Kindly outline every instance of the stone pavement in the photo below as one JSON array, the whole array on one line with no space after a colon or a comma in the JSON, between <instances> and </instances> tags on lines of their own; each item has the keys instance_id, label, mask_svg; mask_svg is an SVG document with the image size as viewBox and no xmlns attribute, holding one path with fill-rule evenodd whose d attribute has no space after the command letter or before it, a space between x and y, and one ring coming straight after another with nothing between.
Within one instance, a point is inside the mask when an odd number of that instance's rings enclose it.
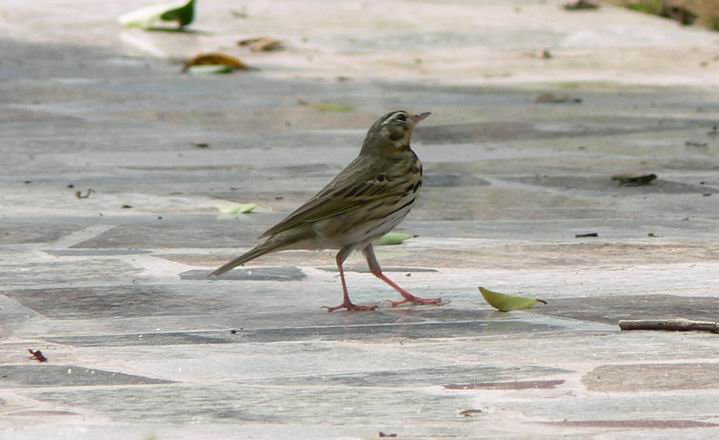
<instances>
[{"instance_id":1,"label":"stone pavement","mask_svg":"<svg viewBox=\"0 0 719 440\"><path fill-rule=\"evenodd\" d=\"M593 12L565 13L558 2L398 2L390 14L385 2L200 2L195 34L153 33L118 28L114 17L145 2L39 1L6 0L0 13L0 124L0 439L369 439L396 433L398 438L715 438L719 430L719 338L709 333L620 332L615 321L625 318L683 318L717 320L719 256L719 136L711 133L719 117L717 34L611 8ZM400 245L378 248L378 256L390 275L419 296L443 296L446 306L391 308L383 301L397 296L369 275L360 256L349 261L348 281L354 300L383 303L378 313L326 313L319 307L337 303L342 295L330 252L288 252L265 257L212 282L203 274L256 243L256 236L314 193L355 156L367 127L379 114L398 108L434 112L415 135L414 148L425 163L426 181L421 201L400 228L419 236ZM177 58L220 48L242 57L261 70L216 77L180 75ZM539 296L549 303L527 312L493 312L476 290L480 285L502 292ZM253 54L233 46L236 38L268 34L289 42L282 53ZM650 186L620 187L610 176L635 169L659 175ZM218 213L218 200L258 203L257 213L237 217ZM542 104L534 100L545 91L580 98L582 103ZM351 111L325 112L315 103L339 103ZM41 350L49 362L30 361L27 349ZM537 59L540 50L551 49L554 59ZM597 238L574 238L593 231Z\"/></svg>"}]
</instances>

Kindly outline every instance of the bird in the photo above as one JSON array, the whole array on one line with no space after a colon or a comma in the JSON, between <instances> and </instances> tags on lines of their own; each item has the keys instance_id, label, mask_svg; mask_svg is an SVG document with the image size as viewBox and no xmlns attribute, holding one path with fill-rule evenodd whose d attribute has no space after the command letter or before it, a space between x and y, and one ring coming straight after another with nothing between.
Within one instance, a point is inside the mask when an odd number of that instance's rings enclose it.
<instances>
[{"instance_id":1,"label":"bird","mask_svg":"<svg viewBox=\"0 0 719 440\"><path fill-rule=\"evenodd\" d=\"M260 236L264 241L247 252L221 266L208 276L216 277L236 267L268 253L291 249L331 249L338 250L335 258L343 291L343 302L336 306L323 306L330 312L342 309L353 312L376 310L377 305L354 304L350 298L344 273L343 264L349 255L357 249L362 252L373 275L390 286L402 296L402 300L390 302L395 307L404 304L429 305L441 305L441 298L423 298L413 295L398 285L383 273L374 251L373 242L397 226L409 212L416 200L422 185L422 164L410 145L411 136L417 124L428 117L431 113L412 114L402 109L384 114L369 128L358 156L350 163L328 184L309 200Z\"/></svg>"}]
</instances>

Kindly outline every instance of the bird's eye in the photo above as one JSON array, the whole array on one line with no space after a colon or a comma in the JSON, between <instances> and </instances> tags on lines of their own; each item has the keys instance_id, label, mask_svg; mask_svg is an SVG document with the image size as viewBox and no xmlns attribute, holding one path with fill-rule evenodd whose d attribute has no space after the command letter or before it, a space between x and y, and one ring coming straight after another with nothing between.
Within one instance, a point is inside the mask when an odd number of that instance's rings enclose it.
<instances>
[{"instance_id":1,"label":"bird's eye","mask_svg":"<svg viewBox=\"0 0 719 440\"><path fill-rule=\"evenodd\" d=\"M407 116L403 113L399 113L401 114L397 115L396 120L400 121L401 122L407 122Z\"/></svg>"}]
</instances>

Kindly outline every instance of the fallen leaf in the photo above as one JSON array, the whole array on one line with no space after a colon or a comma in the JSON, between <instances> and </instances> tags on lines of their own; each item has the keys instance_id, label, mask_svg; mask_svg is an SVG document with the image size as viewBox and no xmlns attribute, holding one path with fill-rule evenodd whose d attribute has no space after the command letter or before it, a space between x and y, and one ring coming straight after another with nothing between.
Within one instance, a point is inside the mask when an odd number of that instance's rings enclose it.
<instances>
[{"instance_id":1,"label":"fallen leaf","mask_svg":"<svg viewBox=\"0 0 719 440\"><path fill-rule=\"evenodd\" d=\"M28 351L32 356L29 358L32 359L36 360L39 362L46 362L48 361L46 357L44 356L40 350L33 351L32 349L28 349Z\"/></svg>"},{"instance_id":2,"label":"fallen leaf","mask_svg":"<svg viewBox=\"0 0 719 440\"><path fill-rule=\"evenodd\" d=\"M536 103L581 103L583 99L579 98L573 97L567 94L555 94L550 92L539 95L535 100Z\"/></svg>"},{"instance_id":3,"label":"fallen leaf","mask_svg":"<svg viewBox=\"0 0 719 440\"><path fill-rule=\"evenodd\" d=\"M282 43L280 40L270 37L257 37L259 38L254 38L242 40L238 41L238 45L243 46L247 46L254 52L272 51L282 49L283 47Z\"/></svg>"},{"instance_id":4,"label":"fallen leaf","mask_svg":"<svg viewBox=\"0 0 719 440\"><path fill-rule=\"evenodd\" d=\"M402 244L406 240L415 236L407 233L401 232L390 232L381 237L377 243L377 245L381 246L390 245L397 245Z\"/></svg>"},{"instance_id":5,"label":"fallen leaf","mask_svg":"<svg viewBox=\"0 0 719 440\"><path fill-rule=\"evenodd\" d=\"M245 214L250 213L257 208L257 205L253 203L241 204L239 203L226 202L217 204L217 209L222 213L235 215L238 214Z\"/></svg>"},{"instance_id":6,"label":"fallen leaf","mask_svg":"<svg viewBox=\"0 0 719 440\"><path fill-rule=\"evenodd\" d=\"M567 3L562 6L566 10L589 10L598 9L599 5L593 1L585 0L575 0L577 1Z\"/></svg>"},{"instance_id":7,"label":"fallen leaf","mask_svg":"<svg viewBox=\"0 0 719 440\"><path fill-rule=\"evenodd\" d=\"M191 144L196 147L199 148L209 148L209 144L207 143L200 143L192 142Z\"/></svg>"},{"instance_id":8,"label":"fallen leaf","mask_svg":"<svg viewBox=\"0 0 719 440\"><path fill-rule=\"evenodd\" d=\"M546 301L539 299L504 294L496 292L480 287L479 288L480 292L487 303L501 312L505 312L513 310L519 310L530 309L538 302L546 304Z\"/></svg>"},{"instance_id":9,"label":"fallen leaf","mask_svg":"<svg viewBox=\"0 0 719 440\"><path fill-rule=\"evenodd\" d=\"M317 103L310 106L321 112L348 112L354 109L350 106L334 103Z\"/></svg>"},{"instance_id":10,"label":"fallen leaf","mask_svg":"<svg viewBox=\"0 0 719 440\"><path fill-rule=\"evenodd\" d=\"M250 68L243 62L237 58L232 56L217 52L212 53L206 53L200 54L186 61L183 66L182 72L198 73L228 73L234 70L246 70ZM201 66L209 66L211 67L204 72L202 72L202 69L196 70L195 68ZM212 71L213 69L219 71Z\"/></svg>"},{"instance_id":11,"label":"fallen leaf","mask_svg":"<svg viewBox=\"0 0 719 440\"><path fill-rule=\"evenodd\" d=\"M657 175L653 173L629 172L615 175L611 177L612 180L617 181L622 185L627 186L635 186L648 185L657 178Z\"/></svg>"},{"instance_id":12,"label":"fallen leaf","mask_svg":"<svg viewBox=\"0 0 719 440\"><path fill-rule=\"evenodd\" d=\"M707 147L708 145L708 143L704 142L686 141L685 144L685 146L690 147Z\"/></svg>"},{"instance_id":13,"label":"fallen leaf","mask_svg":"<svg viewBox=\"0 0 719 440\"><path fill-rule=\"evenodd\" d=\"M122 15L117 19L122 26L140 28L145 30L162 29L157 26L169 22L176 22L180 30L194 21L194 10L195 0L189 0L180 2L151 6L132 11Z\"/></svg>"},{"instance_id":14,"label":"fallen leaf","mask_svg":"<svg viewBox=\"0 0 719 440\"><path fill-rule=\"evenodd\" d=\"M379 432L378 433L378 437L382 438L391 437L397 437L397 434L395 433L385 433L381 431Z\"/></svg>"}]
</instances>

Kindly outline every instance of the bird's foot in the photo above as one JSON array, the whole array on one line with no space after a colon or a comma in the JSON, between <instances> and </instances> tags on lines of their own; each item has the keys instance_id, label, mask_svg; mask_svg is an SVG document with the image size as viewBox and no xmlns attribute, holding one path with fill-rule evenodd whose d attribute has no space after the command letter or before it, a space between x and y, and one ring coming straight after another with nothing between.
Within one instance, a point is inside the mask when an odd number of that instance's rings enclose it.
<instances>
[{"instance_id":1,"label":"bird's foot","mask_svg":"<svg viewBox=\"0 0 719 440\"><path fill-rule=\"evenodd\" d=\"M441 298L423 298L408 294L407 295L403 295L404 299L399 301L390 301L393 308L404 304L408 303L418 305L441 305L442 303Z\"/></svg>"},{"instance_id":2,"label":"bird's foot","mask_svg":"<svg viewBox=\"0 0 719 440\"><path fill-rule=\"evenodd\" d=\"M378 308L378 306L373 304L367 305L356 305L349 301L346 301L341 304L336 306L323 306L329 313L333 312L337 310L344 309L351 312L355 312L372 311Z\"/></svg>"}]
</instances>

